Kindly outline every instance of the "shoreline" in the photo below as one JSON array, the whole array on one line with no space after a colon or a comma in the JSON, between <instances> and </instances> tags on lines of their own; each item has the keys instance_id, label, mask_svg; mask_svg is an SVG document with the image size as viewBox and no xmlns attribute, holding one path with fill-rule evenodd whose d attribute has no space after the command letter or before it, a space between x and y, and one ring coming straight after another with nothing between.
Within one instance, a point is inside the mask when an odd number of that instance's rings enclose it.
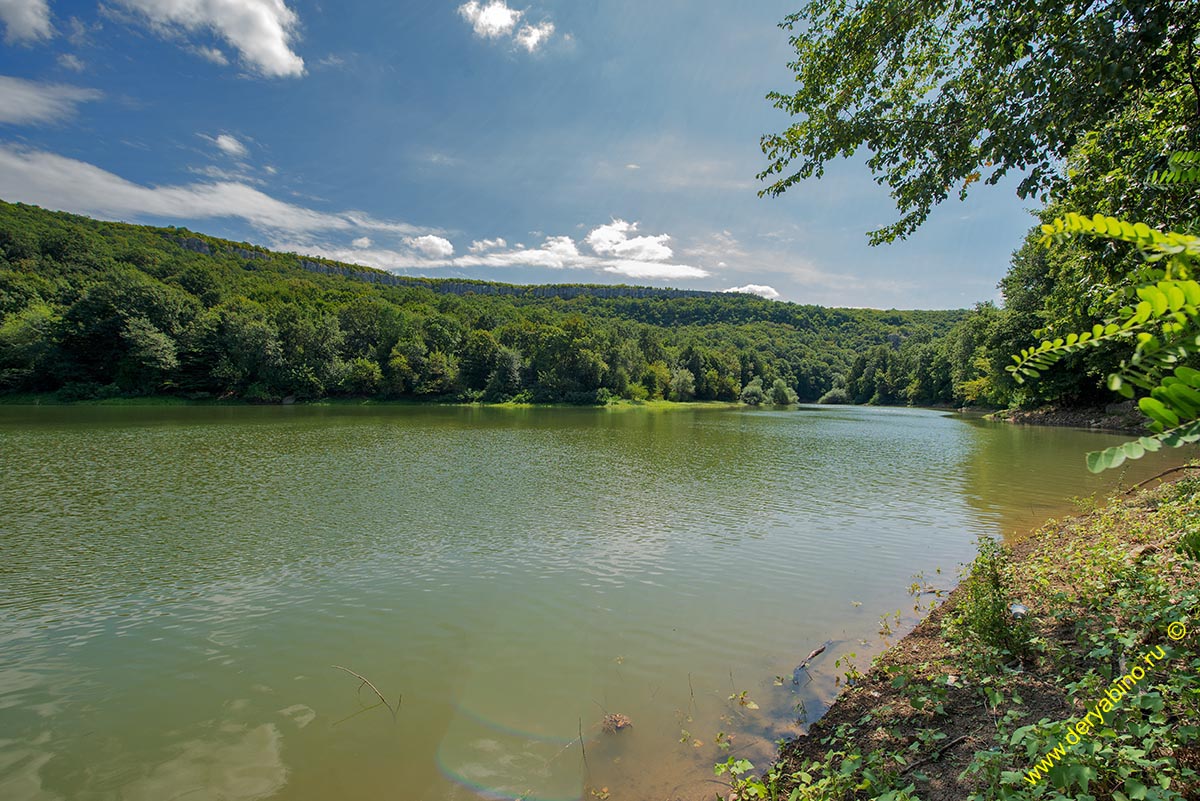
<instances>
[{"instance_id":1,"label":"shoreline","mask_svg":"<svg viewBox=\"0 0 1200 801\"><path fill-rule=\"evenodd\" d=\"M811 722L803 735L780 746L776 765L761 779L771 798L785 799L799 787L798 799L876 798L933 801L1042 798L1052 788L1080 798L1136 798L1162 774L1175 783L1157 798L1200 798L1200 729L1182 722L1200 720L1200 694L1191 686L1200 662L1200 572L1195 561L1175 550L1182 529L1200 532L1200 470L1176 471L1156 486L1110 497L1104 507L1080 516L1050 520L1014 543L994 564L1006 590L1002 608L1015 601L1029 608L1027 616L1006 626L1021 633L1013 642L1018 654L985 643L974 633L987 584L966 577L910 631L875 659L863 674L851 668L845 686L819 720ZM1135 699L1125 701L1094 750L1071 749L1036 782L1028 779L1073 724L1090 710L1107 678L1135 662L1144 650L1167 646L1167 658ZM1197 620L1178 644L1164 636L1167 624L1191 616ZM750 787L737 788L752 772L732 780L733 798L754 797ZM982 555L974 564L976 574L989 575ZM1127 746L1130 731L1142 736Z\"/></svg>"},{"instance_id":2,"label":"shoreline","mask_svg":"<svg viewBox=\"0 0 1200 801\"><path fill-rule=\"evenodd\" d=\"M278 402L258 402L237 398L186 398L169 395L137 396L83 399L63 399L50 392L0 395L0 406L95 407L218 407L265 408L286 406L307 407L465 407L523 409L551 408L606 409L626 409L637 408L658 410L696 408L746 408L787 409L796 406L776 406L765 404L757 407L735 401L675 401L663 399L648 400L612 399L604 403L582 404L563 402L534 403L465 401L399 398L330 397L311 400L298 400Z\"/></svg>"},{"instance_id":3,"label":"shoreline","mask_svg":"<svg viewBox=\"0 0 1200 801\"><path fill-rule=\"evenodd\" d=\"M1139 435L1145 433L1148 419L1144 417L1132 402L1111 404L1103 407L1071 407L1045 406L1031 410L1009 409L994 411L983 415L985 419L1022 425L1065 427Z\"/></svg>"}]
</instances>

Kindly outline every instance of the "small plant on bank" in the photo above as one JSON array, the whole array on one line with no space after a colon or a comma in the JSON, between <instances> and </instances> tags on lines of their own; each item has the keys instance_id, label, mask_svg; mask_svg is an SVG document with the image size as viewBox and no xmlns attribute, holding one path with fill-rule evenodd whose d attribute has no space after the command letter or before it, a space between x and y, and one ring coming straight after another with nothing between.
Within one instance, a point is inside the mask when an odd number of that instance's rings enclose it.
<instances>
[{"instance_id":1,"label":"small plant on bank","mask_svg":"<svg viewBox=\"0 0 1200 801\"><path fill-rule=\"evenodd\" d=\"M979 540L979 552L972 564L969 575L964 584L964 597L959 606L958 623L979 643L991 649L1005 662L1009 658L1025 659L1029 654L1032 630L1027 619L1015 616L1011 608L1014 601L1011 589L1011 575L1008 566L1011 555L1008 549L997 541L985 537Z\"/></svg>"}]
</instances>

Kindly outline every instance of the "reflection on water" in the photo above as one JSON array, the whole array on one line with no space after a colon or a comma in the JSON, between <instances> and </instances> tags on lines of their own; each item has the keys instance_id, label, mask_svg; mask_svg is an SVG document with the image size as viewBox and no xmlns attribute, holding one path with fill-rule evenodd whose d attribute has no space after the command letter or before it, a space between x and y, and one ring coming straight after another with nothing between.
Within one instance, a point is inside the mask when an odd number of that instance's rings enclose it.
<instances>
[{"instance_id":1,"label":"reflection on water","mask_svg":"<svg viewBox=\"0 0 1200 801\"><path fill-rule=\"evenodd\" d=\"M1118 440L1087 432L994 425L921 410L806 407L797 411L426 408L8 408L0 409L0 799L80 799L577 798L606 785L614 798L711 798L711 765L732 753L762 763L776 738L795 734L798 714L817 715L834 692L837 657L879 649L879 616L912 607L905 591L917 571L947 586L979 534L1006 535L1063 510L1067 498L1101 491L1118 477L1087 475L1081 454ZM336 664L350 666L401 705L396 719ZM832 639L833 645L793 682L793 669L811 649ZM606 713L627 714L633 727L606 735L599 723ZM1171 457L1160 454L1134 466L1127 483L1160 468Z\"/></svg>"}]
</instances>

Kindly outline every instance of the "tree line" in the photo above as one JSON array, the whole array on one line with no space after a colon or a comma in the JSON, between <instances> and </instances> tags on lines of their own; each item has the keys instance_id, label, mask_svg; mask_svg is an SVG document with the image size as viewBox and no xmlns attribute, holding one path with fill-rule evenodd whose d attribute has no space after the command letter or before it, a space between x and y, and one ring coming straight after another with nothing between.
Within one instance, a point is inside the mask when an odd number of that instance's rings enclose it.
<instances>
[{"instance_id":1,"label":"tree line","mask_svg":"<svg viewBox=\"0 0 1200 801\"><path fill-rule=\"evenodd\" d=\"M942 342L965 316L964 311L888 311L822 308L725 293L683 295L661 292L589 293L574 285L569 291L441 293L434 278L396 284L361 279L370 270L318 260L330 270L313 270L314 260L208 237L185 230L105 222L21 204L0 203L0 393L55 393L66 399L150 395L271 401L339 396L499 402L504 401L599 403L611 398L740 401L751 403L839 400L857 355L878 348L908 354L917 344ZM913 402L953 402L951 395L930 393Z\"/></svg>"},{"instance_id":2,"label":"tree line","mask_svg":"<svg viewBox=\"0 0 1200 801\"><path fill-rule=\"evenodd\" d=\"M63 399L148 395L271 401L342 396L462 401L602 403L612 398L739 401L751 404L805 402L941 406L1026 406L1049 402L1086 405L1107 399L1101 380L1117 356L1103 349L1074 360L1043 382L1018 386L1004 369L1011 355L1030 343L1029 330L1049 322L1048 307L1082 320L1089 312L1083 297L1064 300L1086 266L1107 256L1082 241L1049 251L1030 240L1014 255L1013 267L1001 283L1005 306L983 303L968 311L889 311L827 308L726 293L591 292L583 285L537 287L537 292L478 282L441 288L438 279L396 282L370 279L387 273L233 243L176 228L134 226L0 202L0 394L56 393Z\"/></svg>"}]
</instances>

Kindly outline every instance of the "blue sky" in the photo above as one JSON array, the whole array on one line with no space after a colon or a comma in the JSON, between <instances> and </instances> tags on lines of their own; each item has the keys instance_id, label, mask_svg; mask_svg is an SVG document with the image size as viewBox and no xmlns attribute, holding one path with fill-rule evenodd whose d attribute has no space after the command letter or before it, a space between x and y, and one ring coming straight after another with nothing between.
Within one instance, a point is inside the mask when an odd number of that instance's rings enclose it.
<instances>
[{"instance_id":1,"label":"blue sky","mask_svg":"<svg viewBox=\"0 0 1200 801\"><path fill-rule=\"evenodd\" d=\"M791 49L777 23L800 2L717 3L702 0L440 1L294 0L0 0L0 198L131 222L180 225L211 234L419 275L517 282L629 283L707 289L743 288L797 302L888 308L952 308L998 297L995 285L1032 220L1011 181L979 189L967 202L947 201L911 240L872 249L864 233L897 217L886 189L876 185L860 159L833 165L822 180L799 185L777 200L757 197L761 134L786 128L787 118L763 98L769 90L789 87Z\"/></svg>"}]
</instances>

